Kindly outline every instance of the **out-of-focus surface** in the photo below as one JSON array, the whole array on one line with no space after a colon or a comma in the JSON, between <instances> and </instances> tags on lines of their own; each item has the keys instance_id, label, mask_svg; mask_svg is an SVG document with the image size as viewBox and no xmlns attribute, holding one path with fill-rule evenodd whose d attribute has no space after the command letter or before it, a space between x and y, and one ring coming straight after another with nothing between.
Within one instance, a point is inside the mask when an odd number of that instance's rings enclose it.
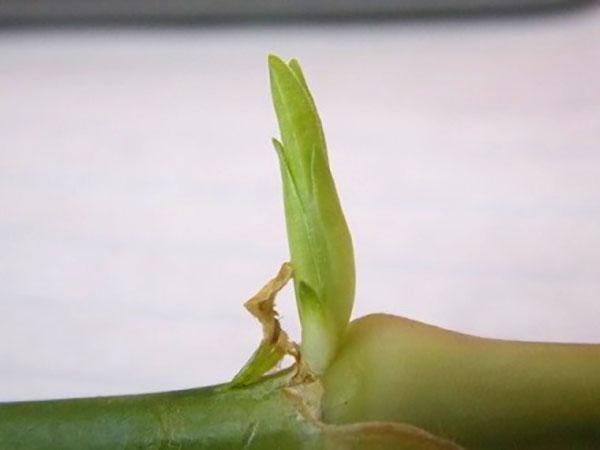
<instances>
[{"instance_id":1,"label":"out-of-focus surface","mask_svg":"<svg viewBox=\"0 0 600 450\"><path fill-rule=\"evenodd\" d=\"M205 0L179 0L163 2L150 2L143 0L3 0L0 4L0 24L18 25L29 24L84 23L185 23L206 24L212 21L239 21L264 22L279 20L332 19L343 20L368 17L374 18L441 15L503 14L518 14L554 10L577 8L594 2L594 0L368 0L225 0L221 1Z\"/></svg>"},{"instance_id":2,"label":"out-of-focus surface","mask_svg":"<svg viewBox=\"0 0 600 450\"><path fill-rule=\"evenodd\" d=\"M354 316L383 310L465 332L503 338L600 342L600 10L579 14L525 20L370 24L336 28L314 27L235 28L196 30L4 32L0 39L0 400L123 393L188 387L224 381L234 374L260 340L260 328L241 306L274 272L287 254L277 161L268 139L277 133L269 96L265 58L267 51L301 59L325 123L331 160L355 242L359 283ZM295 309L289 288L279 301L286 326L298 335Z\"/></svg>"}]
</instances>

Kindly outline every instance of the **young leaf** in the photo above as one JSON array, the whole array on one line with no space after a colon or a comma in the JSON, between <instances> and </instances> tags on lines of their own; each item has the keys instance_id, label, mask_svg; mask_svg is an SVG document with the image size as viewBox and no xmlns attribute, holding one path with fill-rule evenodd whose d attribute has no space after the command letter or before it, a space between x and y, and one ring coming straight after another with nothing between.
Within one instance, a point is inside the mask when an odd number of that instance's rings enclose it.
<instances>
[{"instance_id":1,"label":"young leaf","mask_svg":"<svg viewBox=\"0 0 600 450\"><path fill-rule=\"evenodd\" d=\"M281 142L274 139L273 143L279 158L283 184L285 210L288 238L294 275L294 286L302 327L302 353L309 367L316 373L321 373L332 360L349 320L354 300L355 278L354 258L350 234L341 207L329 166L326 145L320 119L298 62L294 60L287 64L277 57L270 55L269 62L272 96L281 134Z\"/></svg>"}]
</instances>

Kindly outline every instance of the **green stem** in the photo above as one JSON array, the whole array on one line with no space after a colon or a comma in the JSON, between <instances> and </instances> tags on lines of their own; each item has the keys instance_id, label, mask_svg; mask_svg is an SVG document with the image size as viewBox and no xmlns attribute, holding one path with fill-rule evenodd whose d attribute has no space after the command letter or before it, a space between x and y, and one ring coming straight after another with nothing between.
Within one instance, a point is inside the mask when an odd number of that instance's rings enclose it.
<instances>
[{"instance_id":1,"label":"green stem","mask_svg":"<svg viewBox=\"0 0 600 450\"><path fill-rule=\"evenodd\" d=\"M456 442L470 449L600 449L600 345L533 343L484 339L465 335L397 317L385 315L371 315L353 322L338 356L324 377L325 394L323 408L324 421L335 423L349 423L368 420L377 420L409 423Z\"/></svg>"},{"instance_id":2,"label":"green stem","mask_svg":"<svg viewBox=\"0 0 600 450\"><path fill-rule=\"evenodd\" d=\"M0 404L0 450L113 450L117 449L242 450L458 450L455 445L409 425L386 423L361 423L346 425L329 425L320 421L320 410L322 387L319 382L311 381L295 384L293 371L287 370L248 386L233 388L231 384L198 389L128 396Z\"/></svg>"},{"instance_id":3,"label":"green stem","mask_svg":"<svg viewBox=\"0 0 600 450\"><path fill-rule=\"evenodd\" d=\"M352 322L337 358L323 376L322 383L306 381L297 385L289 370L240 388L229 385L163 393L116 397L0 404L0 450L141 449L278 449L301 450L378 449L427 450L454 449L450 441L473 450L543 450L557 449L588 450L600 448L600 345L531 343L485 339L460 334L394 316L372 315Z\"/></svg>"},{"instance_id":4,"label":"green stem","mask_svg":"<svg viewBox=\"0 0 600 450\"><path fill-rule=\"evenodd\" d=\"M78 450L85 449L104 450L131 449L247 449L300 448L318 437L314 426L302 418L295 405L281 388L289 382L289 373L285 372L250 386L238 389L225 389L221 386L153 394L37 402L0 404L0 450L35 449Z\"/></svg>"}]
</instances>

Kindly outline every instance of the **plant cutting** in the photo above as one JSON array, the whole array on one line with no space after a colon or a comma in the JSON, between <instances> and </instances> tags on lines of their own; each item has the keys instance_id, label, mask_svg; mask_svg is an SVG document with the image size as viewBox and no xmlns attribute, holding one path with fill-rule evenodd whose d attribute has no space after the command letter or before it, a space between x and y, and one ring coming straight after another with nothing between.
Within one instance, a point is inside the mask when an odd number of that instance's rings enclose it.
<instances>
[{"instance_id":1,"label":"plant cutting","mask_svg":"<svg viewBox=\"0 0 600 450\"><path fill-rule=\"evenodd\" d=\"M299 63L269 56L269 69L273 101L282 138L273 140L280 166L290 259L244 306L261 324L264 336L253 354L231 381L216 386L168 392L109 397L6 403L0 404L0 450L141 449L266 449L313 450L356 449L445 450L460 449L501 450L508 449L530 450L553 449L588 450L600 448L600 345L520 342L486 339L453 332L397 316L375 314L350 321L355 291L355 272L352 242L332 177L322 125ZM288 283L293 285L302 329L301 343L294 343L282 328L276 313L276 296ZM277 369L285 355L293 356L292 367Z\"/></svg>"}]
</instances>

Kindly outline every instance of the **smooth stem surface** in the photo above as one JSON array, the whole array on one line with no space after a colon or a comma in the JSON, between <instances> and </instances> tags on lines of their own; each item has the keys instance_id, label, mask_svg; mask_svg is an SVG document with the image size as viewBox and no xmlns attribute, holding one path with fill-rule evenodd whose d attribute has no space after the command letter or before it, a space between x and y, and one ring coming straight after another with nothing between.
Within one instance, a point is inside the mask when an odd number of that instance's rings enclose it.
<instances>
[{"instance_id":1,"label":"smooth stem surface","mask_svg":"<svg viewBox=\"0 0 600 450\"><path fill-rule=\"evenodd\" d=\"M174 449L399 450L456 450L453 442L467 449L500 450L515 448L521 450L590 450L600 448L600 345L526 343L483 339L445 330L394 316L375 315L356 320L351 324L338 356L323 376L322 382L292 383L292 372L287 371L244 387L227 389L223 386L146 395L0 404L0 450L140 449Z\"/></svg>"},{"instance_id":2,"label":"smooth stem surface","mask_svg":"<svg viewBox=\"0 0 600 450\"><path fill-rule=\"evenodd\" d=\"M346 425L328 425L319 420L322 388L320 383L290 384L293 372L285 371L251 385L234 389L231 385L162 393L129 396L0 404L0 450L113 450L117 449L240 450L460 450L451 443L409 425L395 424L365 423Z\"/></svg>"},{"instance_id":3,"label":"smooth stem surface","mask_svg":"<svg viewBox=\"0 0 600 450\"><path fill-rule=\"evenodd\" d=\"M239 389L223 390L220 386L154 394L38 402L0 404L0 450L37 449L76 450L89 449L99 450L134 449L249 449L304 448L303 445L318 437L314 427L299 416L297 409L280 388L289 376L284 373L251 386Z\"/></svg>"},{"instance_id":4,"label":"smooth stem surface","mask_svg":"<svg viewBox=\"0 0 600 450\"><path fill-rule=\"evenodd\" d=\"M410 423L442 437L448 438L469 449L600 449L600 345L531 343L485 339L464 335L395 316L371 315L353 322L338 356L324 377L325 394L323 407L324 421L336 423L376 420Z\"/></svg>"}]
</instances>

